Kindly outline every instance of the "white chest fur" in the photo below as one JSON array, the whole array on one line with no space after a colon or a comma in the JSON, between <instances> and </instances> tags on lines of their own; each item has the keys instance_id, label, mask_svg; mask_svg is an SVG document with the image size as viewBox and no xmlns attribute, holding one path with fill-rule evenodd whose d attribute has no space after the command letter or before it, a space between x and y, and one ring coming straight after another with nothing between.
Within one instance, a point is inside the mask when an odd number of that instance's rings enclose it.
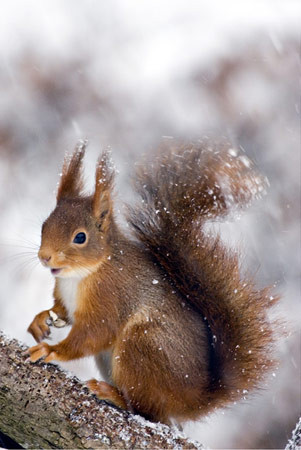
<instances>
[{"instance_id":1,"label":"white chest fur","mask_svg":"<svg viewBox=\"0 0 301 450\"><path fill-rule=\"evenodd\" d=\"M78 286L81 280L82 279L76 278L60 278L57 280L58 284L58 290L64 305L67 311L69 319L72 321L74 320L74 314L76 310L77 306L78 290Z\"/></svg>"}]
</instances>

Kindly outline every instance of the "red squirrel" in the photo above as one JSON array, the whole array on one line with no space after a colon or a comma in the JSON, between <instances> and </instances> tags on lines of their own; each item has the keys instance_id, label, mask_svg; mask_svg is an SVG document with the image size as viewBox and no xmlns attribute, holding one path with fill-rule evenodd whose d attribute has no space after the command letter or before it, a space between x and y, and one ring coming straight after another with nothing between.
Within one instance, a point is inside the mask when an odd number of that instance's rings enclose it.
<instances>
[{"instance_id":1,"label":"red squirrel","mask_svg":"<svg viewBox=\"0 0 301 450\"><path fill-rule=\"evenodd\" d=\"M153 420L168 423L172 418L179 422L198 418L239 399L252 389L259 387L266 372L273 364L270 351L274 341L274 329L267 316L268 310L279 298L270 294L270 288L258 290L251 279L241 275L237 253L228 249L218 236L208 233L206 222L226 217L231 210L246 205L263 190L266 181L254 169L250 160L229 147L211 147L203 143L177 144L171 141L151 162L138 166L135 182L136 191L141 196L139 205L128 207L127 220L132 233L130 237L123 234L114 217L113 198L114 171L105 152L100 158L96 168L95 187L93 195L84 195L82 164L86 143L79 144L70 158L65 159L57 195L57 206L43 224L41 244L38 255L42 263L55 276L54 307L35 316L28 330L39 344L29 349L30 360L65 361L92 355L100 362L102 353L110 349L110 382L90 380L87 386L100 398ZM41 341L50 335L48 321L51 314L72 325L69 335L55 346Z\"/></svg>"}]
</instances>

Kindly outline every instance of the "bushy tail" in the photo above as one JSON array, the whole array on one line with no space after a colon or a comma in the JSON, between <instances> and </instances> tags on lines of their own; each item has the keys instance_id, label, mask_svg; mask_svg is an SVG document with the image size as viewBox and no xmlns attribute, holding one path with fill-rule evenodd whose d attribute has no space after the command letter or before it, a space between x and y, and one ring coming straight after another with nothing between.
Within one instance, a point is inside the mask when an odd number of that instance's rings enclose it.
<instances>
[{"instance_id":1,"label":"bushy tail","mask_svg":"<svg viewBox=\"0 0 301 450\"><path fill-rule=\"evenodd\" d=\"M271 367L270 348L273 343L273 330L267 318L267 309L278 299L270 295L269 289L257 290L251 280L243 280L240 273L237 254L225 248L219 238L208 235L203 229L205 221L223 217L233 210L244 206L264 191L267 181L254 171L250 160L233 149L225 146L221 148L204 149L201 143L168 147L149 165L140 167L137 176L136 187L141 197L142 202L138 207L130 209L129 220L137 237L149 250L156 263L160 265L183 298L201 313L208 328L211 384L208 388L208 402L211 408L223 405L243 395L258 385L267 369Z\"/></svg>"}]
</instances>

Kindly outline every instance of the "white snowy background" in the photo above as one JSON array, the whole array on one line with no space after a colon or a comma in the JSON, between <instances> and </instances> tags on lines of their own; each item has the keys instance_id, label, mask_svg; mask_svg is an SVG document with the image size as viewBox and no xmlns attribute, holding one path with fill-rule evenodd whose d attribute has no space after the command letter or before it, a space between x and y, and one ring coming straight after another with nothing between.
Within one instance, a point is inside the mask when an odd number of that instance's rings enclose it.
<instances>
[{"instance_id":1,"label":"white snowy background","mask_svg":"<svg viewBox=\"0 0 301 450\"><path fill-rule=\"evenodd\" d=\"M51 306L52 277L36 259L41 224L55 205L55 190L64 154L72 149L79 138L88 138L90 142L86 163L87 186L92 186L94 164L100 150L110 145L119 173L117 189L122 200L131 201L130 177L134 164L142 153L151 152L163 135L191 139L207 135L227 136L249 156L269 179L271 185L267 196L257 203L237 222L218 225L226 241L244 249L244 266L255 273L259 286L276 283L276 289L283 297L276 314L285 318L291 335L278 344L279 370L269 377L261 392L224 411L219 411L201 421L185 425L186 434L213 448L282 448L290 435L300 410L300 114L298 75L300 70L298 50L301 19L301 2L290 0L201 1L113 0L109 2L58 0L12 0L1 3L0 28L0 274L0 329L32 345L34 341L25 330L36 313ZM85 379L97 375L91 359L63 365ZM52 341L60 337L58 332Z\"/></svg>"}]
</instances>

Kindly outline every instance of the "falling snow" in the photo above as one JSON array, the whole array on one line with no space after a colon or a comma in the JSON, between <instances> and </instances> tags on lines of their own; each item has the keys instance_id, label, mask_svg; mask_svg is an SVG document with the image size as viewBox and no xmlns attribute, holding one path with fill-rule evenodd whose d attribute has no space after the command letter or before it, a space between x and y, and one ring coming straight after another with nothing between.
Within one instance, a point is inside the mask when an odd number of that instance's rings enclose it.
<instances>
[{"instance_id":1,"label":"falling snow","mask_svg":"<svg viewBox=\"0 0 301 450\"><path fill-rule=\"evenodd\" d=\"M250 195L263 200L254 204L239 223L210 224L227 241L243 249L245 267L258 277L261 285L277 283L276 290L283 294L282 309L289 324L297 330L300 315L299 266L299 186L300 172L299 131L300 107L298 103L299 90L296 81L301 6L299 2L286 2L284 6L275 8L271 2L263 0L260 8L254 8L254 2L208 2L206 8L199 2L160 4L160 15L150 0L124 6L121 0L111 9L101 3L74 2L72 10L57 2L34 2L30 0L25 4L3 3L0 45L3 58L1 81L0 175L4 188L0 197L1 211L1 277L0 328L32 345L33 341L25 331L36 312L52 307L53 280L42 268L27 259L35 256L40 238L40 224L54 206L57 175L66 149L70 152L78 139L89 135L87 158L90 164L109 144L121 173L116 182L119 198L132 201L129 179L135 160L155 146L162 135L171 144L174 136L190 137L209 134L212 129L234 141L228 149L229 159L224 170L231 170L234 164L242 164L247 171L251 160L270 180L253 177L248 186ZM212 447L251 446L269 434L269 445L280 446L272 440L278 433L290 435L287 423L294 422L299 406L299 348L295 333L280 346L282 362L279 372L272 374L272 382L250 404L227 410L223 417L218 413L201 424L187 426L187 433ZM91 359L65 365L84 379L98 375ZM228 207L232 208L236 195L224 177L216 187L224 190ZM60 340L69 331L68 327L53 331L53 342ZM85 175L91 187L94 181L94 170L89 167ZM99 435L101 443L111 445L106 435ZM157 208L158 218L169 211ZM81 45L83 35L89 46ZM78 151L86 144L81 142Z\"/></svg>"}]
</instances>

